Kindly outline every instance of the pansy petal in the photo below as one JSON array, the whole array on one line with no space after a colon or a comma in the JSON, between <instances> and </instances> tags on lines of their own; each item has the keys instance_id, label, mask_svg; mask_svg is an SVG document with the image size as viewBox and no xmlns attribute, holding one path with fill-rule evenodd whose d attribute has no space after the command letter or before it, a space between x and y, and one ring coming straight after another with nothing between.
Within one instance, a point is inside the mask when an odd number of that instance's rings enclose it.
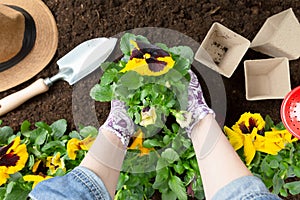
<instances>
[{"instance_id":1,"label":"pansy petal","mask_svg":"<svg viewBox=\"0 0 300 200\"><path fill-rule=\"evenodd\" d=\"M84 139L80 142L80 148L83 150L89 150L95 140L95 138L93 138L89 136L90 137L88 137Z\"/></svg>"},{"instance_id":2,"label":"pansy petal","mask_svg":"<svg viewBox=\"0 0 300 200\"><path fill-rule=\"evenodd\" d=\"M67 153L68 157L72 160L75 160L76 158L76 151L80 150L80 140L76 138L73 138L69 140L67 144Z\"/></svg>"},{"instance_id":3,"label":"pansy petal","mask_svg":"<svg viewBox=\"0 0 300 200\"><path fill-rule=\"evenodd\" d=\"M246 137L245 135L244 146L244 153L247 166L248 165L250 164L254 157L256 152L256 150L252 142L252 140L250 136L251 135L247 135Z\"/></svg>"},{"instance_id":4,"label":"pansy petal","mask_svg":"<svg viewBox=\"0 0 300 200\"><path fill-rule=\"evenodd\" d=\"M0 186L6 183L8 178L9 178L9 175L6 173L2 173L1 171L0 176Z\"/></svg>"},{"instance_id":5,"label":"pansy petal","mask_svg":"<svg viewBox=\"0 0 300 200\"><path fill-rule=\"evenodd\" d=\"M229 140L234 149L236 150L240 149L243 145L243 140L244 140L241 134L233 131L234 130L229 129L226 125L224 128L224 130L225 132L229 138Z\"/></svg>"},{"instance_id":6,"label":"pansy petal","mask_svg":"<svg viewBox=\"0 0 300 200\"><path fill-rule=\"evenodd\" d=\"M36 172L38 168L40 163L41 163L41 160L39 160L35 162L32 168L32 172L35 173Z\"/></svg>"},{"instance_id":7,"label":"pansy petal","mask_svg":"<svg viewBox=\"0 0 300 200\"><path fill-rule=\"evenodd\" d=\"M34 182L32 188L33 189L39 182L52 178L52 176L48 176L34 175L27 175L23 176L24 181L30 182Z\"/></svg>"},{"instance_id":8,"label":"pansy petal","mask_svg":"<svg viewBox=\"0 0 300 200\"><path fill-rule=\"evenodd\" d=\"M136 132L137 136L134 140L132 144L128 147L128 149L137 150L141 151L140 152L139 156L141 156L149 154L150 151L154 150L154 148L147 148L143 146L143 139L144 135L142 131L140 130L137 133Z\"/></svg>"}]
</instances>

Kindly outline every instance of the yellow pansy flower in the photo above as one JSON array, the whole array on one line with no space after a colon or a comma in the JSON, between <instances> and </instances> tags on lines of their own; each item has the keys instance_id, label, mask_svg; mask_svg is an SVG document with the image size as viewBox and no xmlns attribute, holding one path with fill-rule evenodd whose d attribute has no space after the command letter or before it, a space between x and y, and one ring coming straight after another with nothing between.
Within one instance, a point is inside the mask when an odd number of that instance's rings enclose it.
<instances>
[{"instance_id":1,"label":"yellow pansy flower","mask_svg":"<svg viewBox=\"0 0 300 200\"><path fill-rule=\"evenodd\" d=\"M136 71L138 73L142 75L153 76L159 76L168 72L174 66L175 62L172 58L170 54L162 49L154 45L149 44L139 41L135 41L131 40L130 43L134 45L134 47L131 52L131 55L129 60L125 66L120 72L132 71Z\"/></svg>"},{"instance_id":2,"label":"yellow pansy flower","mask_svg":"<svg viewBox=\"0 0 300 200\"><path fill-rule=\"evenodd\" d=\"M64 160L63 158L60 158L60 152L58 152L53 156L48 156L47 158L46 167L48 167L50 171L50 172L52 175L56 173L56 172L59 168L63 170L64 171L66 171Z\"/></svg>"},{"instance_id":3,"label":"yellow pansy flower","mask_svg":"<svg viewBox=\"0 0 300 200\"><path fill-rule=\"evenodd\" d=\"M256 151L255 142L258 137L258 141L262 139L263 138L259 137L264 131L265 122L261 116L260 114L256 113L253 114L249 112L242 114L239 120L233 125L231 129L226 126L224 127L224 131L227 135L231 144L235 150L237 150L244 146L244 153L246 164L249 165L253 159L255 155Z\"/></svg>"},{"instance_id":4,"label":"yellow pansy flower","mask_svg":"<svg viewBox=\"0 0 300 200\"><path fill-rule=\"evenodd\" d=\"M9 179L9 174L13 174L23 169L26 163L28 158L28 154L27 149L25 144L20 144L20 137L18 136L9 144L0 148L0 161L1 165L0 166L0 185L6 183L7 179L8 177Z\"/></svg>"},{"instance_id":5,"label":"yellow pansy flower","mask_svg":"<svg viewBox=\"0 0 300 200\"><path fill-rule=\"evenodd\" d=\"M88 137L82 140L76 139L78 138L73 138L68 141L67 146L67 153L69 158L73 160L77 159L76 158L76 151L81 150L89 150L89 149L93 143L95 139L96 138Z\"/></svg>"}]
</instances>

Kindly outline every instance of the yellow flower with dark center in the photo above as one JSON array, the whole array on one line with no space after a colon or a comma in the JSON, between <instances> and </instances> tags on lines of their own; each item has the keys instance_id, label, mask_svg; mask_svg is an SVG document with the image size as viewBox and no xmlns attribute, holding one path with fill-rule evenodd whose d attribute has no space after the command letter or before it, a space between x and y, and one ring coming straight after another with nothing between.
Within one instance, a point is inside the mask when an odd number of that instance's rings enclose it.
<instances>
[{"instance_id":1,"label":"yellow flower with dark center","mask_svg":"<svg viewBox=\"0 0 300 200\"><path fill-rule=\"evenodd\" d=\"M138 73L142 75L153 76L159 76L168 72L174 66L175 62L172 58L170 54L162 49L154 45L149 44L139 41L135 41L131 40L130 42L134 45L130 58L126 65L120 72L132 71L136 71Z\"/></svg>"},{"instance_id":2,"label":"yellow flower with dark center","mask_svg":"<svg viewBox=\"0 0 300 200\"><path fill-rule=\"evenodd\" d=\"M154 148L147 148L143 146L143 139L144 135L142 131L140 129L137 133L137 137L135 138L133 142L128 148L128 149L139 150L140 152L139 156L140 155L141 156L149 154L150 151L154 150Z\"/></svg>"},{"instance_id":3,"label":"yellow flower with dark center","mask_svg":"<svg viewBox=\"0 0 300 200\"><path fill-rule=\"evenodd\" d=\"M11 143L7 145L0 148L0 185L6 183L8 177L9 178L9 174L13 174L23 169L26 163L28 158L28 154L27 149L25 144L20 144L20 137L16 137Z\"/></svg>"},{"instance_id":4,"label":"yellow flower with dark center","mask_svg":"<svg viewBox=\"0 0 300 200\"><path fill-rule=\"evenodd\" d=\"M46 167L48 167L50 171L51 176L52 175L56 173L56 172L59 168L63 170L64 171L66 171L64 160L64 159L60 157L60 152L58 152L53 156L48 156L47 158Z\"/></svg>"},{"instance_id":5,"label":"yellow flower with dark center","mask_svg":"<svg viewBox=\"0 0 300 200\"><path fill-rule=\"evenodd\" d=\"M260 114L257 113L253 114L248 112L243 114L235 125L233 125L231 130L225 126L224 129L225 133L229 136L229 140L234 149L237 150L244 146L244 152L246 163L248 166L250 164L254 157L256 152L255 142L257 138L259 140L264 138L259 137L264 134L265 121L263 119Z\"/></svg>"},{"instance_id":6,"label":"yellow flower with dark center","mask_svg":"<svg viewBox=\"0 0 300 200\"><path fill-rule=\"evenodd\" d=\"M76 139L78 138L73 138L68 141L67 146L67 153L69 158L73 160L77 159L76 158L76 151L83 150L89 150L89 149L93 143L95 139L96 138L88 137L82 140Z\"/></svg>"},{"instance_id":7,"label":"yellow flower with dark center","mask_svg":"<svg viewBox=\"0 0 300 200\"><path fill-rule=\"evenodd\" d=\"M48 176L41 174L37 175L27 175L23 176L24 181L30 182L34 182L32 188L33 189L39 182L52 178L52 176Z\"/></svg>"}]
</instances>

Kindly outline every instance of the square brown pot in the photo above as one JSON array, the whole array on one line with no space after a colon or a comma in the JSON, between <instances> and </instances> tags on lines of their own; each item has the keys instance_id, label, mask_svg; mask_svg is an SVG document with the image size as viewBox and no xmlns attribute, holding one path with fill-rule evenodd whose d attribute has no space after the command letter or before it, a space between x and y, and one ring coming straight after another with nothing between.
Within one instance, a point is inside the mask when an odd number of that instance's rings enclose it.
<instances>
[{"instance_id":1,"label":"square brown pot","mask_svg":"<svg viewBox=\"0 0 300 200\"><path fill-rule=\"evenodd\" d=\"M289 64L288 59L284 57L280 58L275 58L256 60L246 60L244 63L245 80L246 98L248 100L276 99L283 99L288 92L291 91Z\"/></svg>"},{"instance_id":2,"label":"square brown pot","mask_svg":"<svg viewBox=\"0 0 300 200\"><path fill-rule=\"evenodd\" d=\"M196 60L210 68L215 71L223 75L228 78L230 78L237 67L242 58L248 49L250 45L250 41L238 34L232 31L219 23L215 22L212 26L208 32L205 38L201 44L195 55L195 60Z\"/></svg>"},{"instance_id":3,"label":"square brown pot","mask_svg":"<svg viewBox=\"0 0 300 200\"><path fill-rule=\"evenodd\" d=\"M273 57L286 57L290 60L298 59L300 55L300 24L292 10L291 8L272 16L267 19L251 43L250 47L254 50Z\"/></svg>"}]
</instances>

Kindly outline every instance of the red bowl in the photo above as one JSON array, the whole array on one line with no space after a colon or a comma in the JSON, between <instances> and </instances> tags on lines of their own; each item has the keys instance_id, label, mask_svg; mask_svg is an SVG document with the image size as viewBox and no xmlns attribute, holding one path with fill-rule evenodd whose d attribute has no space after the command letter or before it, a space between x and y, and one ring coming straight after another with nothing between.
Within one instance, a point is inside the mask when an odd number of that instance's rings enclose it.
<instances>
[{"instance_id":1,"label":"red bowl","mask_svg":"<svg viewBox=\"0 0 300 200\"><path fill-rule=\"evenodd\" d=\"M298 86L288 93L285 97L282 103L280 112L282 121L287 130L293 135L299 139L300 139L300 86Z\"/></svg>"}]
</instances>

